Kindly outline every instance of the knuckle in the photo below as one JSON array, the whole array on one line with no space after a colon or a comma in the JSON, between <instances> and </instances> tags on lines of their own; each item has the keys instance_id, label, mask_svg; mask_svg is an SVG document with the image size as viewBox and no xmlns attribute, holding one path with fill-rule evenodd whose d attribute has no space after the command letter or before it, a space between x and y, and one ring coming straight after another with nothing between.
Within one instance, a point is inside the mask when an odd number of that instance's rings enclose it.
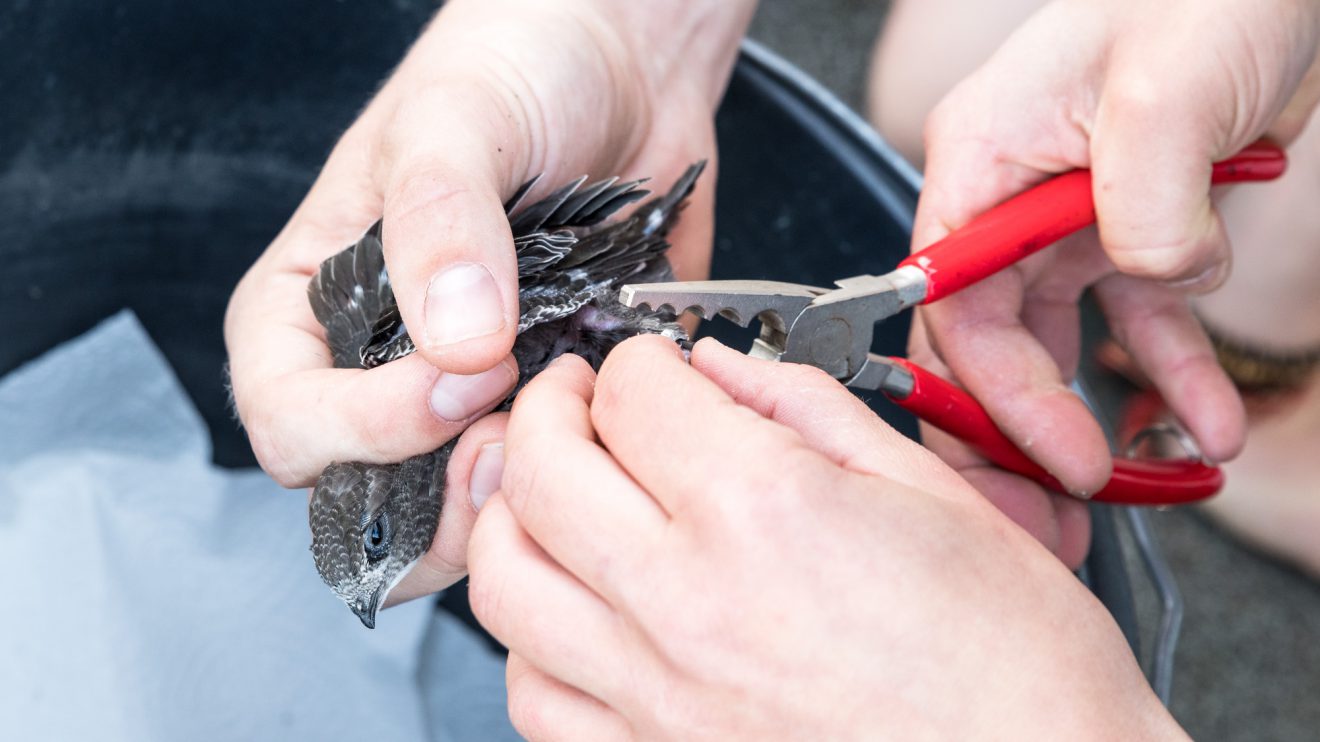
<instances>
[{"instance_id":1,"label":"knuckle","mask_svg":"<svg viewBox=\"0 0 1320 742\"><path fill-rule=\"evenodd\" d=\"M437 149L434 137L418 136L419 122L431 122L424 126L427 131L445 125L444 114L424 92L406 99L395 108L380 143L380 155L385 164L384 194L387 212L398 218L399 213L464 194L469 190L464 185L470 180L448 157L445 150Z\"/></svg>"},{"instance_id":2,"label":"knuckle","mask_svg":"<svg viewBox=\"0 0 1320 742\"><path fill-rule=\"evenodd\" d=\"M628 421L628 409L630 405L635 405L638 398L629 390L638 380L626 378L627 374L614 374L609 377L599 377L594 391L594 396L589 411L591 425L603 437L609 436Z\"/></svg>"},{"instance_id":3,"label":"knuckle","mask_svg":"<svg viewBox=\"0 0 1320 742\"><path fill-rule=\"evenodd\" d=\"M419 122L432 121L437 120L437 112L432 86L417 86L410 94L393 97L384 111L382 121L383 125L380 139L381 153L389 162L400 163L407 162L412 149L419 144L415 135Z\"/></svg>"},{"instance_id":4,"label":"knuckle","mask_svg":"<svg viewBox=\"0 0 1320 742\"><path fill-rule=\"evenodd\" d=\"M677 355L677 346L675 342L659 335L649 334L644 334L629 338L618 345L615 350L611 353L610 358L617 356L615 365L627 364L652 366L657 360L672 359Z\"/></svg>"},{"instance_id":5,"label":"knuckle","mask_svg":"<svg viewBox=\"0 0 1320 742\"><path fill-rule=\"evenodd\" d=\"M1165 53L1156 54L1164 60L1145 54L1135 54L1125 51L1116 51L1105 74L1097 103L1097 130L1118 128L1124 131L1148 133L1153 125L1165 127L1203 118L1209 103L1201 94L1202 86L1198 84L1204 76L1202 71L1182 66L1172 68L1160 65L1159 61L1168 61Z\"/></svg>"},{"instance_id":6,"label":"knuckle","mask_svg":"<svg viewBox=\"0 0 1320 742\"><path fill-rule=\"evenodd\" d=\"M532 493L541 492L547 487L555 484L556 478L549 472L562 455L562 440L547 433L528 436L519 441L517 456L506 456L505 467L501 481L501 491L511 510L521 513L533 499Z\"/></svg>"},{"instance_id":7,"label":"knuckle","mask_svg":"<svg viewBox=\"0 0 1320 742\"><path fill-rule=\"evenodd\" d=\"M695 707L701 705L699 701L693 702L682 683L668 676L657 682L649 694L648 703L640 704L634 709L632 723L639 739L716 739L709 733L716 725L713 720L703 719L695 711ZM698 735L696 730L703 730L703 734Z\"/></svg>"},{"instance_id":8,"label":"knuckle","mask_svg":"<svg viewBox=\"0 0 1320 742\"><path fill-rule=\"evenodd\" d=\"M1129 305L1123 304L1111 313L1110 331L1121 346L1141 352L1151 348L1163 346L1167 343L1167 330L1171 325L1180 324L1189 318L1189 310L1185 303L1166 301L1147 302ZM1209 343L1205 341L1204 346L1208 355L1212 354Z\"/></svg>"},{"instance_id":9,"label":"knuckle","mask_svg":"<svg viewBox=\"0 0 1320 742\"><path fill-rule=\"evenodd\" d=\"M369 414L352 421L350 428L356 430L360 438L358 445L361 449L360 456L373 462L385 462L405 456L415 454L420 451L403 452L398 450L394 443L400 436L401 431L398 419L389 415ZM416 436L404 435L404 439L416 440Z\"/></svg>"},{"instance_id":10,"label":"knuckle","mask_svg":"<svg viewBox=\"0 0 1320 742\"><path fill-rule=\"evenodd\" d=\"M291 452L287 434L283 429L272 421L279 416L258 403L257 408L263 412L250 412L245 416L244 423L251 448L259 466L282 487L295 488L310 484L309 479L316 473L305 471L306 467Z\"/></svg>"},{"instance_id":11,"label":"knuckle","mask_svg":"<svg viewBox=\"0 0 1320 742\"><path fill-rule=\"evenodd\" d=\"M926 321L921 332L913 332L909 339L906 350L908 360L927 369L938 369L944 366L944 360L939 351L938 342L944 332L941 321L936 319L932 321Z\"/></svg>"},{"instance_id":12,"label":"knuckle","mask_svg":"<svg viewBox=\"0 0 1320 742\"><path fill-rule=\"evenodd\" d=\"M1106 115L1119 120L1131 120L1142 121L1161 114L1167 110L1170 101L1169 88L1148 71L1139 68L1119 71L1112 76L1110 82L1105 85L1101 105Z\"/></svg>"},{"instance_id":13,"label":"knuckle","mask_svg":"<svg viewBox=\"0 0 1320 742\"><path fill-rule=\"evenodd\" d=\"M657 346L656 341L669 342L656 336L639 335L625 340L612 349L603 363L597 378L596 388L598 397L602 393L609 395L627 391L638 375L637 371L645 371L653 366L653 354Z\"/></svg>"},{"instance_id":14,"label":"knuckle","mask_svg":"<svg viewBox=\"0 0 1320 742\"><path fill-rule=\"evenodd\" d=\"M985 124L980 112L984 110L984 105L967 94L966 89L960 87L954 89L933 107L921 127L921 134L927 149L932 151L945 149L954 143L972 143L978 146L993 145L998 139L994 137L986 137ZM929 151L926 157L932 157Z\"/></svg>"},{"instance_id":15,"label":"knuckle","mask_svg":"<svg viewBox=\"0 0 1320 742\"><path fill-rule=\"evenodd\" d=\"M832 466L821 466L822 459L820 454L794 440L791 445L782 446L777 450L775 471L759 477L750 484L755 487L758 494L755 511L762 520L761 525L763 529L781 529L786 522L800 517L803 500L811 500L821 492L830 490L829 476L837 469Z\"/></svg>"},{"instance_id":16,"label":"knuckle","mask_svg":"<svg viewBox=\"0 0 1320 742\"><path fill-rule=\"evenodd\" d=\"M468 573L467 558L467 543L454 539L436 537L425 555L427 566L435 571L445 575L460 576Z\"/></svg>"},{"instance_id":17,"label":"knuckle","mask_svg":"<svg viewBox=\"0 0 1320 742\"><path fill-rule=\"evenodd\" d=\"M623 407L629 398L625 391L620 389L621 383L609 377L602 376L598 378L589 412L590 421L593 428L603 434L612 429L614 421L624 416Z\"/></svg>"},{"instance_id":18,"label":"knuckle","mask_svg":"<svg viewBox=\"0 0 1320 742\"><path fill-rule=\"evenodd\" d=\"M369 109L346 129L336 144L335 151L360 151L364 148L373 148L379 143L380 137L376 124L375 109Z\"/></svg>"},{"instance_id":19,"label":"knuckle","mask_svg":"<svg viewBox=\"0 0 1320 742\"><path fill-rule=\"evenodd\" d=\"M679 673L661 673L649 683L649 692L657 702L655 722L667 721L671 724L686 725L693 711L688 692L690 684L696 687L719 687L736 674L743 652L747 649L740 634L744 622L727 613L712 609L707 605L691 605L668 617L663 626L657 625L652 632L656 636L655 648L667 666L679 669Z\"/></svg>"},{"instance_id":20,"label":"knuckle","mask_svg":"<svg viewBox=\"0 0 1320 742\"><path fill-rule=\"evenodd\" d=\"M689 674L694 674L707 662L725 649L720 640L725 622L720 620L708 610L697 607L693 607L678 614L669 616L666 622L667 629L658 643L661 654L674 666L682 668Z\"/></svg>"},{"instance_id":21,"label":"knuckle","mask_svg":"<svg viewBox=\"0 0 1320 742\"><path fill-rule=\"evenodd\" d=\"M956 122L958 118L959 102L954 92L943 99L933 107L922 126L922 135L927 143L940 141L948 133L957 131Z\"/></svg>"},{"instance_id":22,"label":"knuckle","mask_svg":"<svg viewBox=\"0 0 1320 742\"><path fill-rule=\"evenodd\" d=\"M646 398L653 395L653 389L666 387L664 374L673 372L677 346L670 340L654 335L640 335L623 342L608 355L597 377L594 389L592 406L593 416L598 413L611 414L621 412L630 400Z\"/></svg>"},{"instance_id":23,"label":"knuckle","mask_svg":"<svg viewBox=\"0 0 1320 742\"><path fill-rule=\"evenodd\" d=\"M489 519L479 517L473 524L468 536L466 561L471 579L473 592L477 589L476 582L484 582L492 564L497 564L490 559L492 554L498 554L497 538ZM470 601L474 599L470 595Z\"/></svg>"},{"instance_id":24,"label":"knuckle","mask_svg":"<svg viewBox=\"0 0 1320 742\"><path fill-rule=\"evenodd\" d=\"M818 390L838 388L839 383L836 379L822 369L815 366L803 364L781 364L780 368L786 379L791 385L800 389Z\"/></svg>"},{"instance_id":25,"label":"knuckle","mask_svg":"<svg viewBox=\"0 0 1320 742\"><path fill-rule=\"evenodd\" d=\"M1176 235L1137 244L1123 241L1110 245L1109 257L1119 271L1128 275L1157 279L1174 279L1194 273L1212 254L1212 248L1189 236Z\"/></svg>"},{"instance_id":26,"label":"knuckle","mask_svg":"<svg viewBox=\"0 0 1320 742\"><path fill-rule=\"evenodd\" d=\"M776 427L761 434L751 433L743 436L749 460L765 451L775 451L773 462L731 467L712 473L704 491L742 493L735 497L704 498L698 517L719 526L729 534L730 543L750 548L760 543L776 543L784 528L801 516L803 499L809 499L822 490L822 481L833 467L821 466L821 455L804 446L793 432Z\"/></svg>"},{"instance_id":27,"label":"knuckle","mask_svg":"<svg viewBox=\"0 0 1320 742\"><path fill-rule=\"evenodd\" d=\"M375 109L369 107L367 111L345 130L333 147L328 160L337 160L341 158L350 158L367 163L376 162L382 142L376 123Z\"/></svg>"},{"instance_id":28,"label":"knuckle","mask_svg":"<svg viewBox=\"0 0 1320 742\"><path fill-rule=\"evenodd\" d=\"M472 192L465 184L465 180L457 176L449 166L431 156L420 156L396 168L385 191L386 224L407 219L419 211L432 208L439 204L470 197Z\"/></svg>"},{"instance_id":29,"label":"knuckle","mask_svg":"<svg viewBox=\"0 0 1320 742\"><path fill-rule=\"evenodd\" d=\"M507 708L510 721L519 734L533 742L552 739L552 729L547 723L543 703L536 684L528 671L509 678L507 685Z\"/></svg>"},{"instance_id":30,"label":"knuckle","mask_svg":"<svg viewBox=\"0 0 1320 742\"><path fill-rule=\"evenodd\" d=\"M506 600L503 587L503 579L489 570L480 568L485 563L481 560L474 559L472 564L473 568L469 585L469 601L474 614L485 627L490 628L495 625L502 613ZM480 523L472 538L477 541L477 535L480 531Z\"/></svg>"}]
</instances>

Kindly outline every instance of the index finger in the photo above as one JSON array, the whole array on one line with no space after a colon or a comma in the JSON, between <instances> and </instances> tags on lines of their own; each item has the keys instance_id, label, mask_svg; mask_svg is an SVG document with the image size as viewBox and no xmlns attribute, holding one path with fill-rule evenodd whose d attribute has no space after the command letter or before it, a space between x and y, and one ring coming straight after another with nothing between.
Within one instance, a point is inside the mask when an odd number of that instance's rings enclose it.
<instances>
[{"instance_id":1,"label":"index finger","mask_svg":"<svg viewBox=\"0 0 1320 742\"><path fill-rule=\"evenodd\" d=\"M563 355L530 381L515 402L505 440L506 460L501 489L505 502L521 526L546 553L608 601L616 602L637 588L627 576L637 574L635 563L650 553L647 545L663 537L668 520L660 507L597 442L589 413L595 376L585 361L575 355Z\"/></svg>"},{"instance_id":2,"label":"index finger","mask_svg":"<svg viewBox=\"0 0 1320 742\"><path fill-rule=\"evenodd\" d=\"M697 518L745 515L743 509L779 496L794 497L804 493L791 483L805 480L820 483L821 489L845 471L810 446L798 432L766 418L740 403L713 381L687 365L676 344L656 336L640 336L619 344L605 360L597 381L591 417L599 436L614 458L675 518L689 516Z\"/></svg>"},{"instance_id":3,"label":"index finger","mask_svg":"<svg viewBox=\"0 0 1320 742\"><path fill-rule=\"evenodd\" d=\"M1027 292L1034 265L1020 263L919 311L931 346L963 386L978 400L1002 430L1028 455L1074 492L1094 492L1109 479L1110 464L1103 434L1083 402L1067 386L1055 357L1026 323ZM925 188L920 198L913 233L914 252L942 238L1000 202L1049 176L1045 168L1062 172L1080 164L1060 158L1045 158L1031 166L1005 158L1005 154L984 144L984 137L973 136L977 122L966 119L957 106L941 108L928 125L929 153ZM1070 254L1050 265L1052 271L1066 273L1068 280L1057 283L1081 287L1103 257L1098 250L1080 250L1082 235L1065 239ZM1063 287L1054 289L1068 304L1076 304L1076 295L1063 296ZM1044 254L1028 259L1037 262L1053 258ZM1069 334L1074 338L1079 331L1074 324Z\"/></svg>"}]
</instances>

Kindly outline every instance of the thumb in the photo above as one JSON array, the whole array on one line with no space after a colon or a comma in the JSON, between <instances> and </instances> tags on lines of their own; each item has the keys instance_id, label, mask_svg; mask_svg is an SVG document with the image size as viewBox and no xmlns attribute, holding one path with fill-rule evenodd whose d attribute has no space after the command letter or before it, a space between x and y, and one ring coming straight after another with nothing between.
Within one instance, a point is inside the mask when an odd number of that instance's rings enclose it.
<instances>
[{"instance_id":1,"label":"thumb","mask_svg":"<svg viewBox=\"0 0 1320 742\"><path fill-rule=\"evenodd\" d=\"M1215 132L1213 111L1208 110L1210 96L1199 96L1193 83L1175 90L1144 73L1115 75L1107 84L1099 104L1092 144L1093 193L1100 236L1105 252L1120 272L1137 277L1159 280L1190 291L1205 292L1217 287L1229 275L1230 253L1224 227L1210 200L1210 181L1213 161L1226 153Z\"/></svg>"},{"instance_id":2,"label":"thumb","mask_svg":"<svg viewBox=\"0 0 1320 742\"><path fill-rule=\"evenodd\" d=\"M383 178L384 203L383 240L385 259L403 321L422 355L435 367L457 374L475 374L496 366L510 351L516 334L519 312L516 256L501 194L512 180L511 165L498 154L510 150L515 128L494 96L434 87L400 107L385 138L388 153Z\"/></svg>"}]
</instances>

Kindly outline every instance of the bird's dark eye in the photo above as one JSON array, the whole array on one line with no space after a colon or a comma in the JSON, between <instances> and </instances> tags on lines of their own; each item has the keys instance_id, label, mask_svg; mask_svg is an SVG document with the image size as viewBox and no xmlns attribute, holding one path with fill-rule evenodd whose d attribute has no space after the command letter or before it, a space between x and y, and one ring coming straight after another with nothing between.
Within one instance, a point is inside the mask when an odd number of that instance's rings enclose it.
<instances>
[{"instance_id":1,"label":"bird's dark eye","mask_svg":"<svg viewBox=\"0 0 1320 742\"><path fill-rule=\"evenodd\" d=\"M388 553L392 536L391 524L387 513L382 513L363 530L363 548L368 559L374 562L384 558Z\"/></svg>"}]
</instances>

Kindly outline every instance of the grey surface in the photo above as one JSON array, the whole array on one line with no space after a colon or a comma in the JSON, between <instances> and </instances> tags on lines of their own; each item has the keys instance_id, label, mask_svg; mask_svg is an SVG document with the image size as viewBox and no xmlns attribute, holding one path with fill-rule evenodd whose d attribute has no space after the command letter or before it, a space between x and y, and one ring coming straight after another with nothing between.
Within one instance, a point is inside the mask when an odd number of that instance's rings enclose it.
<instances>
[{"instance_id":1,"label":"grey surface","mask_svg":"<svg viewBox=\"0 0 1320 742\"><path fill-rule=\"evenodd\" d=\"M258 470L221 470L209 464L207 429L171 369L134 316L127 310L0 379L0 429L22 432L0 442L0 561L9 566L3 579L13 609L0 612L0 715L6 740L357 740L364 728L394 740L427 740L418 650L433 613L425 605L405 606L382 631L365 632L318 581L302 539L286 537L306 530L306 504L301 495L284 491Z\"/></svg>"},{"instance_id":2,"label":"grey surface","mask_svg":"<svg viewBox=\"0 0 1320 742\"><path fill-rule=\"evenodd\" d=\"M375 631L365 631L315 575L303 539L286 537L306 530L305 496L284 490L257 469L222 469L209 463L206 427L166 361L133 314L126 310L0 379L0 429L24 431L0 441L0 561L13 566L4 582L22 609L0 611L0 736L7 740L388 740L424 742L495 742L518 739L505 714L504 660L455 618L420 600L388 611Z\"/></svg>"},{"instance_id":3,"label":"grey surface","mask_svg":"<svg viewBox=\"0 0 1320 742\"><path fill-rule=\"evenodd\" d=\"M445 611L437 611L422 645L418 681L422 689L427 725L431 732L431 742L515 742L522 739L512 726L506 710L505 657L491 651L482 638Z\"/></svg>"},{"instance_id":4,"label":"grey surface","mask_svg":"<svg viewBox=\"0 0 1320 742\"><path fill-rule=\"evenodd\" d=\"M1188 602L1183 637L1177 656L1173 710L1194 738L1205 740L1320 740L1320 586L1295 571L1245 549L1194 512L1186 509L1155 514L1154 522ZM751 35L813 75L853 107L860 110L869 51L889 3L863 0L763 0ZM1154 607L1149 595L1139 594L1144 626L1154 626Z\"/></svg>"},{"instance_id":5,"label":"grey surface","mask_svg":"<svg viewBox=\"0 0 1320 742\"><path fill-rule=\"evenodd\" d=\"M884 0L761 0L749 34L786 58L822 83L856 110L861 111L870 49L882 25L889 3Z\"/></svg>"}]
</instances>

